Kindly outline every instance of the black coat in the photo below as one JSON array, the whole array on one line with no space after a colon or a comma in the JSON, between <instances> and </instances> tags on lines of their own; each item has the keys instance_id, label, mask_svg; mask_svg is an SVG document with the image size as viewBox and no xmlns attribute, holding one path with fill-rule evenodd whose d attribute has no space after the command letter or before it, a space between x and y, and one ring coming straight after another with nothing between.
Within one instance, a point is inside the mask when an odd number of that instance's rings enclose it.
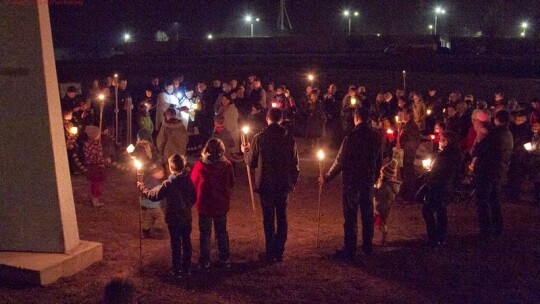
<instances>
[{"instance_id":1,"label":"black coat","mask_svg":"<svg viewBox=\"0 0 540 304\"><path fill-rule=\"evenodd\" d=\"M459 173L460 166L462 159L460 149L456 146L446 148L437 155L433 162L431 171L427 174L426 183L426 199L441 202L445 202L455 185L456 179Z\"/></svg>"},{"instance_id":2,"label":"black coat","mask_svg":"<svg viewBox=\"0 0 540 304\"><path fill-rule=\"evenodd\" d=\"M474 172L475 176L486 178L490 180L500 180L507 172L510 159L513 149L513 137L507 126L497 126L490 131L483 140L478 143L471 156L477 158L474 167Z\"/></svg>"},{"instance_id":3,"label":"black coat","mask_svg":"<svg viewBox=\"0 0 540 304\"><path fill-rule=\"evenodd\" d=\"M325 181L329 181L336 177L342 171L344 185L351 187L358 186L366 183L373 184L377 178L382 164L381 141L379 134L373 130L367 123L360 123L354 128L350 134L345 137L333 165L325 176Z\"/></svg>"},{"instance_id":4,"label":"black coat","mask_svg":"<svg viewBox=\"0 0 540 304\"><path fill-rule=\"evenodd\" d=\"M296 143L292 135L283 127L278 124L274 123L267 126L264 130L253 137L252 142L252 149L250 165L251 168L257 168L256 177L256 187L259 192L275 191L286 192L293 190L298 178L299 172L299 162Z\"/></svg>"},{"instance_id":5,"label":"black coat","mask_svg":"<svg viewBox=\"0 0 540 304\"><path fill-rule=\"evenodd\" d=\"M165 220L168 225L190 225L192 220L191 209L196 200L196 195L194 186L189 175L184 173L176 175L174 174L170 175L169 178L160 185L152 189L148 189L144 185L140 185L139 188L143 195L152 201L157 201L167 198L167 203L165 211Z\"/></svg>"}]
</instances>

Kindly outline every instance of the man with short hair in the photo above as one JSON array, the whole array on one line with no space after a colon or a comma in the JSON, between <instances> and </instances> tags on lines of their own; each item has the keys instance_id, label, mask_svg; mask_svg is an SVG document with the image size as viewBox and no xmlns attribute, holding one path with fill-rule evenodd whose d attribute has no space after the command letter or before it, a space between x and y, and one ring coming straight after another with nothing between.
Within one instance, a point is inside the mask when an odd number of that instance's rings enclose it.
<instances>
[{"instance_id":1,"label":"man with short hair","mask_svg":"<svg viewBox=\"0 0 540 304\"><path fill-rule=\"evenodd\" d=\"M344 225L344 249L337 252L337 257L354 264L356 260L357 238L357 228L358 207L360 207L362 222L362 233L363 239L362 250L367 256L373 252L372 241L374 232L372 196L371 190L379 172L382 164L380 137L368 124L369 114L367 107L356 107L354 114L354 129L344 139L334 163L328 172L318 180L321 185L330 181L341 172L343 177L343 203Z\"/></svg>"},{"instance_id":2,"label":"man with short hair","mask_svg":"<svg viewBox=\"0 0 540 304\"><path fill-rule=\"evenodd\" d=\"M495 114L495 128L488 132L484 139L480 141L472 152L472 157L476 159L474 163L473 170L476 187L476 201L480 230L480 240L488 240L493 237L501 237L503 229L503 220L500 203L500 195L502 179L506 174L508 170L509 163L513 148L513 138L512 134L509 130L510 114L507 110L501 110Z\"/></svg>"},{"instance_id":3,"label":"man with short hair","mask_svg":"<svg viewBox=\"0 0 540 304\"><path fill-rule=\"evenodd\" d=\"M293 191L299 175L299 162L296 143L292 135L287 129L280 125L283 120L283 111L278 108L272 108L267 112L266 119L268 125L264 130L253 137L251 147L251 159L249 163L251 168L256 169L256 190L260 196L263 214L263 221L266 244L266 251L263 257L264 261L283 261L283 257L288 227L286 210L289 192ZM243 152L249 151L249 145L242 145Z\"/></svg>"}]
</instances>

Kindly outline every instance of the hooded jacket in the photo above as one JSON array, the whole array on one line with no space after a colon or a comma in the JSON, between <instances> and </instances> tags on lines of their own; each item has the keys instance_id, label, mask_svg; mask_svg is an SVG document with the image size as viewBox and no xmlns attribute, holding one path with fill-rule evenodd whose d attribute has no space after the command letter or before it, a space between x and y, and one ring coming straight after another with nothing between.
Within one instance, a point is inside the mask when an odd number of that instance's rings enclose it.
<instances>
[{"instance_id":1,"label":"hooded jacket","mask_svg":"<svg viewBox=\"0 0 540 304\"><path fill-rule=\"evenodd\" d=\"M207 216L219 216L224 215L229 211L230 207L231 190L234 186L234 172L231 164L224 156L214 161L207 158L202 158L194 164L191 174L191 178L196 190L196 207L200 215Z\"/></svg>"},{"instance_id":2,"label":"hooded jacket","mask_svg":"<svg viewBox=\"0 0 540 304\"><path fill-rule=\"evenodd\" d=\"M174 154L185 155L187 147L188 141L188 136L187 129L181 121L177 119L172 119L168 121L163 121L163 123L157 138L156 140L158 149L161 155L167 158Z\"/></svg>"}]
</instances>

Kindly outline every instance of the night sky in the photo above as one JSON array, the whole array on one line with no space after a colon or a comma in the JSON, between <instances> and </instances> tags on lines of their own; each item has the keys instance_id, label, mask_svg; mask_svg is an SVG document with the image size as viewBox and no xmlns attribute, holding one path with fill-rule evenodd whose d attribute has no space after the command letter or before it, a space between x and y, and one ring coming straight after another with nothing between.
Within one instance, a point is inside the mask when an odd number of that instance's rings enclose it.
<instances>
[{"instance_id":1,"label":"night sky","mask_svg":"<svg viewBox=\"0 0 540 304\"><path fill-rule=\"evenodd\" d=\"M166 32L172 40L176 37L203 37L212 32L215 36L245 36L249 34L249 27L242 19L248 13L261 18L261 22L255 25L255 35L270 35L277 30L279 0L241 0L237 1L221 0L176 1L168 0L125 0L121 1L89 0L71 1L56 1L50 7L51 21L55 46L60 47L74 47L80 49L101 49L113 46L121 42L123 32L130 32L137 41L152 40L156 31L161 30ZM319 35L344 33L347 28L347 21L342 14L343 9L348 8L359 10L361 17L353 21L353 32L359 34L428 34L427 25L433 22L433 8L438 4L446 9L447 14L439 18L439 30L440 34L471 35L479 31L485 32L490 28L500 36L518 36L521 21L527 20L531 23L537 23L540 19L540 0L468 0L441 2L435 2L422 0L334 1L302 0L287 0L287 9L293 28L293 34L313 35L314 39Z\"/></svg>"}]
</instances>

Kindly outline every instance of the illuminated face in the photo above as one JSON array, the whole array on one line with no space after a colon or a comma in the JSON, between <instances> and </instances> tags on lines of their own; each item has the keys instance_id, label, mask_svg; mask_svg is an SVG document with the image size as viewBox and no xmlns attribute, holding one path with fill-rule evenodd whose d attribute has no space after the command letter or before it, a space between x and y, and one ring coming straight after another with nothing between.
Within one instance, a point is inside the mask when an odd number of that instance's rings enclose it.
<instances>
[{"instance_id":1,"label":"illuminated face","mask_svg":"<svg viewBox=\"0 0 540 304\"><path fill-rule=\"evenodd\" d=\"M166 87L166 91L168 94L172 94L174 90L174 86L171 84L172 85L167 85Z\"/></svg>"},{"instance_id":2,"label":"illuminated face","mask_svg":"<svg viewBox=\"0 0 540 304\"><path fill-rule=\"evenodd\" d=\"M225 97L223 97L222 100L222 105L226 107L231 103L231 100L229 98Z\"/></svg>"},{"instance_id":3,"label":"illuminated face","mask_svg":"<svg viewBox=\"0 0 540 304\"><path fill-rule=\"evenodd\" d=\"M155 78L152 80L152 84L155 86L158 86L159 84L159 78Z\"/></svg>"},{"instance_id":4,"label":"illuminated face","mask_svg":"<svg viewBox=\"0 0 540 304\"><path fill-rule=\"evenodd\" d=\"M123 80L119 82L119 84L118 88L121 90L125 90L127 86L127 80Z\"/></svg>"},{"instance_id":5,"label":"illuminated face","mask_svg":"<svg viewBox=\"0 0 540 304\"><path fill-rule=\"evenodd\" d=\"M187 98L190 99L193 97L194 92L191 90L185 92Z\"/></svg>"},{"instance_id":6,"label":"illuminated face","mask_svg":"<svg viewBox=\"0 0 540 304\"><path fill-rule=\"evenodd\" d=\"M401 99L399 99L398 102L398 107L400 108L404 108L405 106L405 100Z\"/></svg>"},{"instance_id":7,"label":"illuminated face","mask_svg":"<svg viewBox=\"0 0 540 304\"><path fill-rule=\"evenodd\" d=\"M336 91L336 86L332 85L330 85L328 89L328 93L330 94L334 94Z\"/></svg>"},{"instance_id":8,"label":"illuminated face","mask_svg":"<svg viewBox=\"0 0 540 304\"><path fill-rule=\"evenodd\" d=\"M416 103L420 102L421 99L419 95L417 94L413 94L413 101Z\"/></svg>"},{"instance_id":9,"label":"illuminated face","mask_svg":"<svg viewBox=\"0 0 540 304\"><path fill-rule=\"evenodd\" d=\"M279 88L276 90L276 94L279 95L285 94L284 93L283 89Z\"/></svg>"},{"instance_id":10,"label":"illuminated face","mask_svg":"<svg viewBox=\"0 0 540 304\"><path fill-rule=\"evenodd\" d=\"M434 97L436 93L436 90L429 90L428 93L430 97Z\"/></svg>"},{"instance_id":11,"label":"illuminated face","mask_svg":"<svg viewBox=\"0 0 540 304\"><path fill-rule=\"evenodd\" d=\"M532 124L531 129L533 133L538 134L540 131L540 123L538 122L536 122Z\"/></svg>"},{"instance_id":12,"label":"illuminated face","mask_svg":"<svg viewBox=\"0 0 540 304\"><path fill-rule=\"evenodd\" d=\"M151 98L152 96L152 91L150 90L146 90L145 93L145 95L147 98Z\"/></svg>"},{"instance_id":13,"label":"illuminated face","mask_svg":"<svg viewBox=\"0 0 540 304\"><path fill-rule=\"evenodd\" d=\"M305 90L306 94L310 94L310 93L313 89L313 87L311 86L307 86Z\"/></svg>"},{"instance_id":14,"label":"illuminated face","mask_svg":"<svg viewBox=\"0 0 540 304\"><path fill-rule=\"evenodd\" d=\"M439 148L442 150L447 147L448 143L447 137L446 139L442 134L439 141Z\"/></svg>"}]
</instances>

